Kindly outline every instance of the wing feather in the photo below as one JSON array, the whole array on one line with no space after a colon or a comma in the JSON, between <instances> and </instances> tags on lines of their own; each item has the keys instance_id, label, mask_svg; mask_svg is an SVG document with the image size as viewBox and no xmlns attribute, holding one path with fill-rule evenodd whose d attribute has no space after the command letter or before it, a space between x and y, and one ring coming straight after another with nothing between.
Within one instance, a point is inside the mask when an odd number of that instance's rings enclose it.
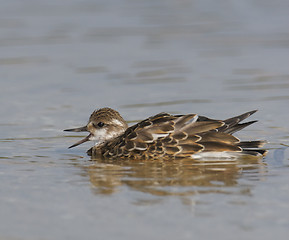
<instances>
[{"instance_id":1,"label":"wing feather","mask_svg":"<svg viewBox=\"0 0 289 240\"><path fill-rule=\"evenodd\" d=\"M226 151L235 152L241 152L242 150L242 148L238 146L230 144L229 144L222 142L204 142L200 143L204 146L204 148L205 151L218 152Z\"/></svg>"},{"instance_id":2,"label":"wing feather","mask_svg":"<svg viewBox=\"0 0 289 240\"><path fill-rule=\"evenodd\" d=\"M206 132L208 133L200 134L201 138L200 142L222 142L230 144L235 144L240 142L241 141L237 138L227 133L221 132Z\"/></svg>"}]
</instances>

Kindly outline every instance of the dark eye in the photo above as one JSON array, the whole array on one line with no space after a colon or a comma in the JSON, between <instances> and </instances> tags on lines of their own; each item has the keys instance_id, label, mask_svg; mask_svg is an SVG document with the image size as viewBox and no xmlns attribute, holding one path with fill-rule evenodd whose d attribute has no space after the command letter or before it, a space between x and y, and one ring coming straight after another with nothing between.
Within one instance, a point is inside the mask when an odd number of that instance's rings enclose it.
<instances>
[{"instance_id":1,"label":"dark eye","mask_svg":"<svg viewBox=\"0 0 289 240\"><path fill-rule=\"evenodd\" d=\"M102 122L98 122L97 124L93 123L92 123L95 128L102 128L105 124Z\"/></svg>"},{"instance_id":2,"label":"dark eye","mask_svg":"<svg viewBox=\"0 0 289 240\"><path fill-rule=\"evenodd\" d=\"M100 122L96 125L99 127L103 127L104 125L104 123L102 122Z\"/></svg>"}]
</instances>

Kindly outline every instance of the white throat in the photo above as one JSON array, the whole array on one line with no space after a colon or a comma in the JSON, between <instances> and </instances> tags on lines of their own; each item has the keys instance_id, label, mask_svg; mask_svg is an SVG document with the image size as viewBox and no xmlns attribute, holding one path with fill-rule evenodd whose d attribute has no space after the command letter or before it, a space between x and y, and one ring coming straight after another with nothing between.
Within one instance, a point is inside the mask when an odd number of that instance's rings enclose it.
<instances>
[{"instance_id":1,"label":"white throat","mask_svg":"<svg viewBox=\"0 0 289 240\"><path fill-rule=\"evenodd\" d=\"M107 129L103 128L104 129L99 129L95 131L92 135L89 140L93 141L95 142L95 146L99 145L105 142L113 139L120 135L120 133L119 132L109 131Z\"/></svg>"}]
</instances>

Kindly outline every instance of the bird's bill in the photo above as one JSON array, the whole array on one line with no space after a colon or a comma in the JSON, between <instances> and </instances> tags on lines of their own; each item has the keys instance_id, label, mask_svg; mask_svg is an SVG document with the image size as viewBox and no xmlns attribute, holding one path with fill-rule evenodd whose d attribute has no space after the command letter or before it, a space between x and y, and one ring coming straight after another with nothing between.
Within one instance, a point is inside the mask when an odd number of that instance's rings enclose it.
<instances>
[{"instance_id":1,"label":"bird's bill","mask_svg":"<svg viewBox=\"0 0 289 240\"><path fill-rule=\"evenodd\" d=\"M65 129L64 131L79 132L89 131L87 130L87 126L84 126L82 127L70 129Z\"/></svg>"},{"instance_id":2,"label":"bird's bill","mask_svg":"<svg viewBox=\"0 0 289 240\"><path fill-rule=\"evenodd\" d=\"M70 146L69 148L72 148L77 146L87 141L90 141L90 137L92 136L90 133L89 135L76 143Z\"/></svg>"}]
</instances>

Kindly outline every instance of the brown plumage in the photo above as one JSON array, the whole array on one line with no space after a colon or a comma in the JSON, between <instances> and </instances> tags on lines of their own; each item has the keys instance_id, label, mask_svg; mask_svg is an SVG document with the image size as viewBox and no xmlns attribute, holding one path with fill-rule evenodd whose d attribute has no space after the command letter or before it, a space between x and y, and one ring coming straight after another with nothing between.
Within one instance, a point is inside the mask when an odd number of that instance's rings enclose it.
<instances>
[{"instance_id":1,"label":"brown plumage","mask_svg":"<svg viewBox=\"0 0 289 240\"><path fill-rule=\"evenodd\" d=\"M130 127L129 128L118 112L110 108L102 108L92 113L87 125L83 127L74 129L68 129L64 131L89 131L90 133L86 138L71 146L71 148L89 140L96 140L97 142L95 146L88 150L88 154L94 157L98 157L120 159L154 159L159 158L163 159L180 158L198 158L204 156L214 157L215 153L223 153L232 156L236 154L247 154L261 156L265 154L265 150L259 149L267 142L263 141L248 141L242 142L231 134L252 124L257 121L239 123L257 111L256 110L248 112L238 116L221 121L212 119L194 114L182 115L171 115L167 113L161 113L146 119Z\"/></svg>"}]
</instances>

